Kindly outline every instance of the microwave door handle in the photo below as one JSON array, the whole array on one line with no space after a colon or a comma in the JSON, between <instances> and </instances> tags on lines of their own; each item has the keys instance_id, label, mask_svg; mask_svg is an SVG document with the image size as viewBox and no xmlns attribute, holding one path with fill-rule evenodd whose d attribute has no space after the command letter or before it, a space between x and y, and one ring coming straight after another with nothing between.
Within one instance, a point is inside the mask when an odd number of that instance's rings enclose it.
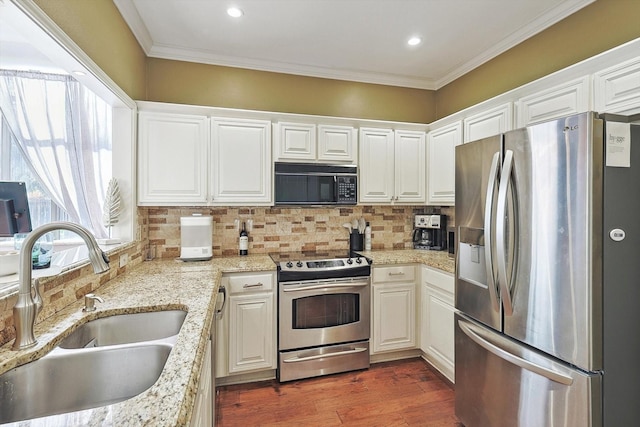
<instances>
[{"instance_id":1,"label":"microwave door handle","mask_svg":"<svg viewBox=\"0 0 640 427\"><path fill-rule=\"evenodd\" d=\"M499 312L500 310L499 297L496 285L495 273L493 260L492 247L492 240L493 208L493 204L495 197L495 188L498 177L498 173L500 157L500 152L496 152L493 157L487 187L485 206L484 242L485 252L485 257L487 280L491 302L494 311Z\"/></svg>"},{"instance_id":2,"label":"microwave door handle","mask_svg":"<svg viewBox=\"0 0 640 427\"><path fill-rule=\"evenodd\" d=\"M507 199L508 192L512 181L511 177L513 168L513 150L507 150L505 155L498 193L498 199L496 213L496 247L498 270L498 278L505 315L510 316L513 314L513 306L510 281L508 275L506 263L507 252L506 231Z\"/></svg>"}]
</instances>

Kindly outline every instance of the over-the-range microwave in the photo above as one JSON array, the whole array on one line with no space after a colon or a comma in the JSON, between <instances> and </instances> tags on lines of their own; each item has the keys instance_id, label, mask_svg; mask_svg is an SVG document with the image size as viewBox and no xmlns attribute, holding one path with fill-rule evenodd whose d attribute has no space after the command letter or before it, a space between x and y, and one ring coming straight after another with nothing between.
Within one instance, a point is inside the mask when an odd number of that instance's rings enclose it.
<instances>
[{"instance_id":1,"label":"over-the-range microwave","mask_svg":"<svg viewBox=\"0 0 640 427\"><path fill-rule=\"evenodd\" d=\"M357 205L357 166L332 165L309 163L288 163L276 162L274 166L275 170L275 205L286 206L344 205Z\"/></svg>"}]
</instances>

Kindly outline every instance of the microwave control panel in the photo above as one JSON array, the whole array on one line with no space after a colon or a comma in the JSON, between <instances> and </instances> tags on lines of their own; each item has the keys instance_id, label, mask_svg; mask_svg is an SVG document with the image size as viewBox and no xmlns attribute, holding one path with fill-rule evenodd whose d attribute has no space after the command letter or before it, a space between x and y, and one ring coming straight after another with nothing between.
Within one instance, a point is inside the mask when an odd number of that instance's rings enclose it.
<instances>
[{"instance_id":1,"label":"microwave control panel","mask_svg":"<svg viewBox=\"0 0 640 427\"><path fill-rule=\"evenodd\" d=\"M337 202L340 204L355 204L357 201L357 180L355 177L341 176L337 176Z\"/></svg>"}]
</instances>

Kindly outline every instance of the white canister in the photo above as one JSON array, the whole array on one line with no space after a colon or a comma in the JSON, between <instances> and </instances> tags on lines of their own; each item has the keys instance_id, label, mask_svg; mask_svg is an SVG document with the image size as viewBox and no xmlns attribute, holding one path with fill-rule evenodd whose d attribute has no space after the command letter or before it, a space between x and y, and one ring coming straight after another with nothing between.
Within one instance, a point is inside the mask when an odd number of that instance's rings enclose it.
<instances>
[{"instance_id":1,"label":"white canister","mask_svg":"<svg viewBox=\"0 0 640 427\"><path fill-rule=\"evenodd\" d=\"M185 261L189 261L208 260L212 258L213 224L212 216L206 216L195 214L189 217L180 217L181 231L181 247L180 258Z\"/></svg>"}]
</instances>

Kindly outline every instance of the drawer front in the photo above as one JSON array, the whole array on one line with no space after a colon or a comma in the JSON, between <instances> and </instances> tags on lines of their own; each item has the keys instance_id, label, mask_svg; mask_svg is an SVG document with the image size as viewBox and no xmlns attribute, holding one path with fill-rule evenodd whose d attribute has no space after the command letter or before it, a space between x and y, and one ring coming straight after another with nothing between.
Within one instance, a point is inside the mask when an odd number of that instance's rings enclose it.
<instances>
[{"instance_id":1,"label":"drawer front","mask_svg":"<svg viewBox=\"0 0 640 427\"><path fill-rule=\"evenodd\" d=\"M239 294L251 292L259 292L270 291L274 289L274 275L271 273L259 273L255 274L251 274L231 275L227 277L228 281L228 287L231 294Z\"/></svg>"},{"instance_id":2,"label":"drawer front","mask_svg":"<svg viewBox=\"0 0 640 427\"><path fill-rule=\"evenodd\" d=\"M427 267L423 267L423 274L422 281L427 283L430 287L437 288L451 295L455 294L454 293L454 276L450 274L432 269Z\"/></svg>"},{"instance_id":3,"label":"drawer front","mask_svg":"<svg viewBox=\"0 0 640 427\"><path fill-rule=\"evenodd\" d=\"M374 283L404 282L411 282L415 281L415 266L399 265L397 266L374 267L372 271L372 279Z\"/></svg>"}]
</instances>

